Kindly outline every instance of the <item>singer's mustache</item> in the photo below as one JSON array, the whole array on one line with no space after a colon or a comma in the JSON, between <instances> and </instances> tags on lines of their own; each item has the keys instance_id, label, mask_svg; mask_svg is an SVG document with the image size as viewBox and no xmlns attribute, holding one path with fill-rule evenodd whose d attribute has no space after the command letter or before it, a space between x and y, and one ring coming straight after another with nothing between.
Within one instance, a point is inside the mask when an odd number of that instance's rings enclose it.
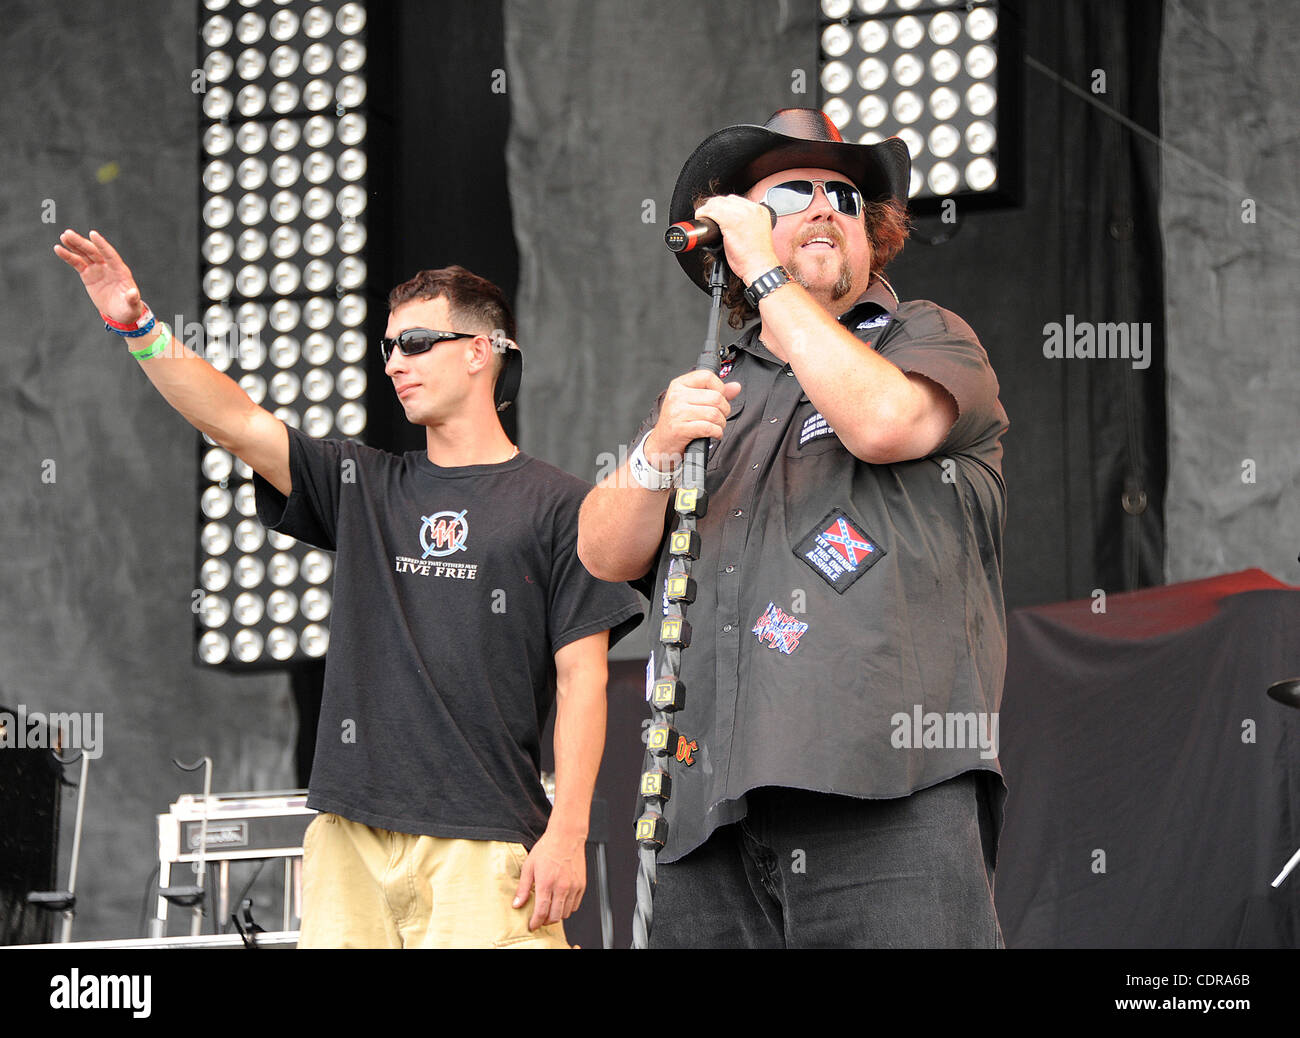
<instances>
[{"instance_id":1,"label":"singer's mustache","mask_svg":"<svg viewBox=\"0 0 1300 1038\"><path fill-rule=\"evenodd\" d=\"M845 249L845 239L839 228L832 224L828 223L821 227L811 227L795 241L795 249L801 248L810 241L817 238L829 238L837 248L841 250Z\"/></svg>"}]
</instances>

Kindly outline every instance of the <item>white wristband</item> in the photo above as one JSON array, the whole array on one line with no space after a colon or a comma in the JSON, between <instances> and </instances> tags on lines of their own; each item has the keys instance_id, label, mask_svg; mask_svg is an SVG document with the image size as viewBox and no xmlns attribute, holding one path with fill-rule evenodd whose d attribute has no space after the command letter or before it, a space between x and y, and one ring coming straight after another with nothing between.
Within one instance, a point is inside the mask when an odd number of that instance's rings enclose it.
<instances>
[{"instance_id":1,"label":"white wristband","mask_svg":"<svg viewBox=\"0 0 1300 1038\"><path fill-rule=\"evenodd\" d=\"M629 471L633 480L644 489L655 491L671 489L677 483L677 471L665 473L653 467L644 454L644 446L651 432L647 432L635 446L629 457Z\"/></svg>"}]
</instances>

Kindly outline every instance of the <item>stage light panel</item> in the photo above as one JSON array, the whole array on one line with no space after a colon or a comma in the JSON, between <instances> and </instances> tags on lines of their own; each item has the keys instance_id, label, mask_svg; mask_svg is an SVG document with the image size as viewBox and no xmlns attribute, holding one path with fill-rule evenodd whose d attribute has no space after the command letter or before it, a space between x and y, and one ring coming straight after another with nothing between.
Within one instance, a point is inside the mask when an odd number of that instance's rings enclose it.
<instances>
[{"instance_id":1,"label":"stage light panel","mask_svg":"<svg viewBox=\"0 0 1300 1038\"><path fill-rule=\"evenodd\" d=\"M956 198L987 205L1012 203L1017 192L1017 149L1010 147L1019 133L1014 71L1019 58L1014 5L1004 0L969 3L950 0L821 0L819 79L821 108L850 142L875 143L891 135L904 140L912 156L909 202L918 212L937 208L944 198ZM1007 54L1011 54L1012 68L1007 70Z\"/></svg>"}]
</instances>

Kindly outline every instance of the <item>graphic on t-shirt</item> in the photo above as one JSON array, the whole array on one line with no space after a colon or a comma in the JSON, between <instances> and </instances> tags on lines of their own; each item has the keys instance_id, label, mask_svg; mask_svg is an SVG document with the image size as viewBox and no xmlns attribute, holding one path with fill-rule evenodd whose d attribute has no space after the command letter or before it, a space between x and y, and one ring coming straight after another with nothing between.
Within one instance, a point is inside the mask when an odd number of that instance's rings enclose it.
<instances>
[{"instance_id":1,"label":"graphic on t-shirt","mask_svg":"<svg viewBox=\"0 0 1300 1038\"><path fill-rule=\"evenodd\" d=\"M444 557L467 549L468 525L465 518L467 509L458 512L443 511L422 517L422 524L419 535L424 552L421 558Z\"/></svg>"},{"instance_id":2,"label":"graphic on t-shirt","mask_svg":"<svg viewBox=\"0 0 1300 1038\"><path fill-rule=\"evenodd\" d=\"M841 594L866 572L885 552L868 536L860 531L862 526L841 509L833 509L794 548L794 553L805 562L834 589Z\"/></svg>"},{"instance_id":3,"label":"graphic on t-shirt","mask_svg":"<svg viewBox=\"0 0 1300 1038\"><path fill-rule=\"evenodd\" d=\"M418 559L402 555L395 556L395 571L399 573L472 580L476 579L478 563L451 562L435 562L430 560L441 559L458 552L467 550L468 529L467 510L458 511L442 511L421 517L419 539L424 554Z\"/></svg>"},{"instance_id":4,"label":"graphic on t-shirt","mask_svg":"<svg viewBox=\"0 0 1300 1038\"><path fill-rule=\"evenodd\" d=\"M809 625L798 620L770 602L765 611L750 632L755 634L760 642L785 654L791 654L797 650L801 637L809 630Z\"/></svg>"}]
</instances>

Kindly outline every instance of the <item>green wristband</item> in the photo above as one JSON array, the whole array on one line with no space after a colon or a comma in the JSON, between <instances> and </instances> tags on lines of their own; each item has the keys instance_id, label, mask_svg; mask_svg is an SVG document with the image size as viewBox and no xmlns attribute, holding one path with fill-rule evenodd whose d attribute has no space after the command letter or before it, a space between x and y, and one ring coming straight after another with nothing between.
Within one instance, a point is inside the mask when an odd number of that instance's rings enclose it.
<instances>
[{"instance_id":1,"label":"green wristband","mask_svg":"<svg viewBox=\"0 0 1300 1038\"><path fill-rule=\"evenodd\" d=\"M139 360L146 360L156 357L164 352L171 340L170 331L165 323L160 321L156 323L159 335L153 343L146 347L131 351L132 356Z\"/></svg>"}]
</instances>

